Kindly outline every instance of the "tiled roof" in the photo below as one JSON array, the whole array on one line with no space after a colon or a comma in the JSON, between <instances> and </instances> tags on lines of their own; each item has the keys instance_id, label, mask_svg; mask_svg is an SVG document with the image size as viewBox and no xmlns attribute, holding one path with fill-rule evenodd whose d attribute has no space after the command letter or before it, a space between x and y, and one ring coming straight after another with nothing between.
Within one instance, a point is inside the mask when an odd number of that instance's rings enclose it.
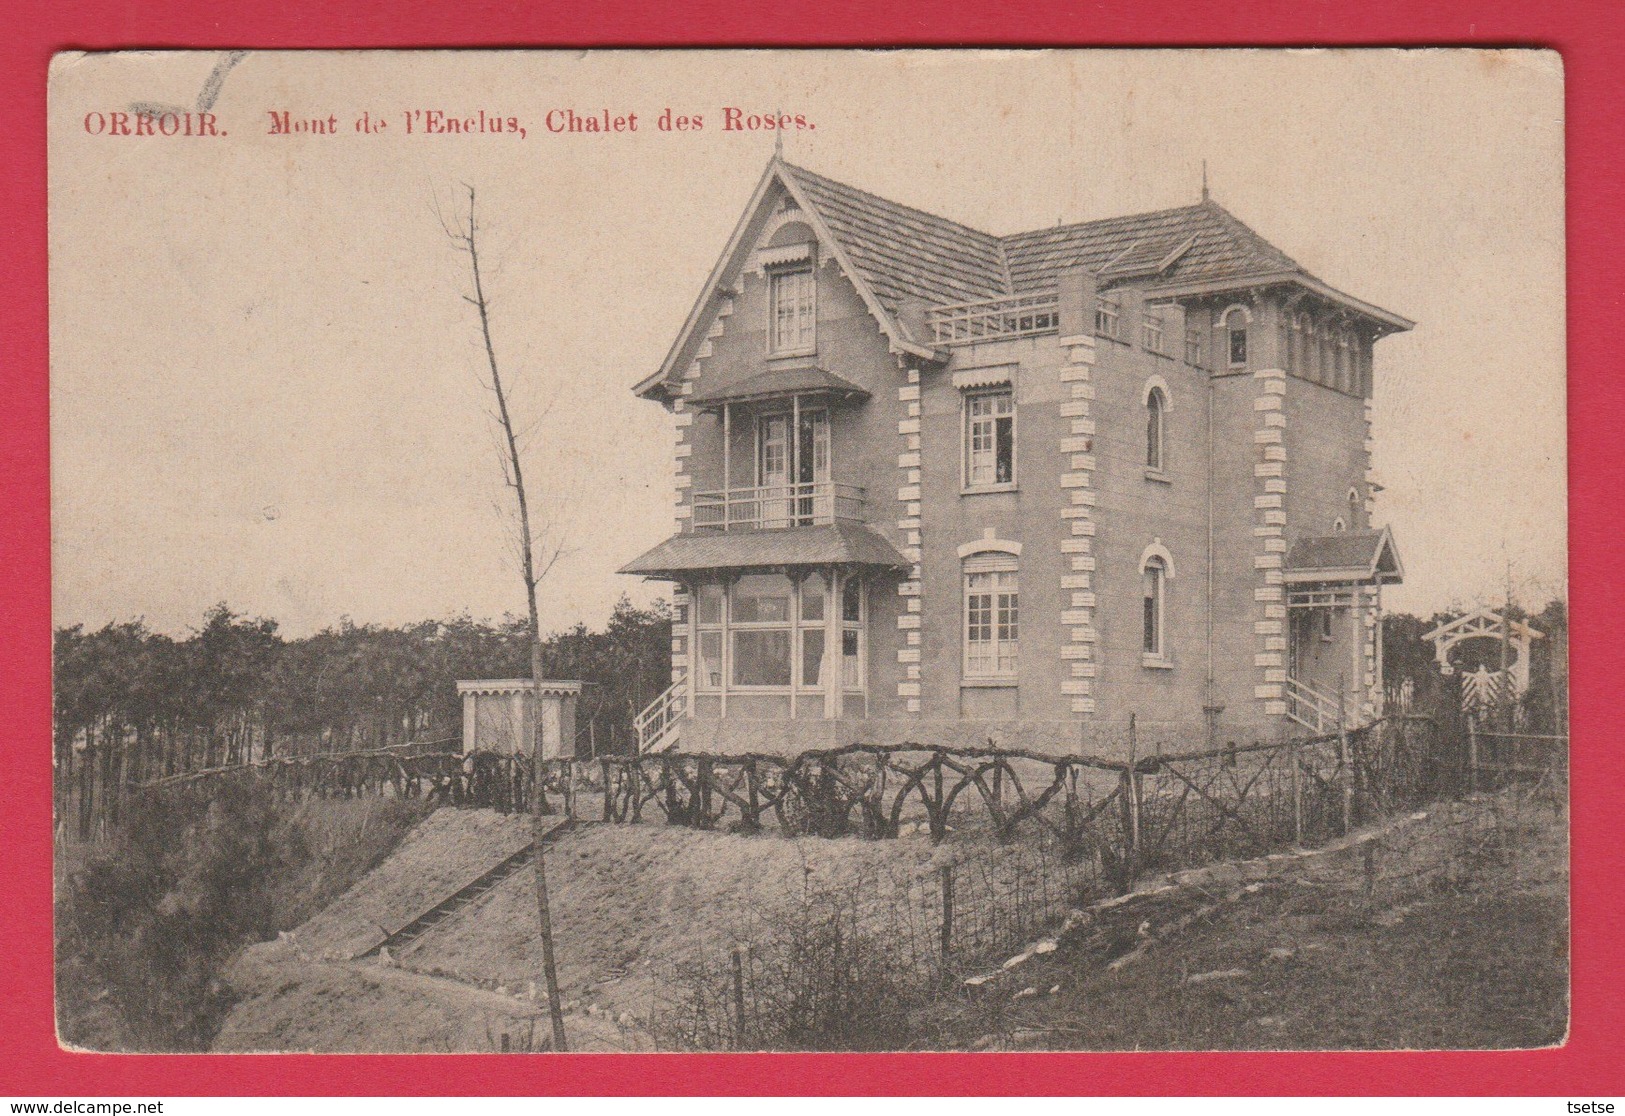
<instances>
[{"instance_id":1,"label":"tiled roof","mask_svg":"<svg viewBox=\"0 0 1625 1116\"><path fill-rule=\"evenodd\" d=\"M896 548L868 528L851 522L827 525L755 531L725 532L700 531L675 535L622 568L619 573L661 577L705 570L784 566L853 565L888 568L906 568L909 564Z\"/></svg>"},{"instance_id":2,"label":"tiled roof","mask_svg":"<svg viewBox=\"0 0 1625 1116\"><path fill-rule=\"evenodd\" d=\"M894 315L902 299L916 298L932 305L997 297L1009 293L1000 239L944 218L888 200L790 164L782 166L818 213L877 299Z\"/></svg>"},{"instance_id":3,"label":"tiled roof","mask_svg":"<svg viewBox=\"0 0 1625 1116\"><path fill-rule=\"evenodd\" d=\"M1355 570L1367 577L1381 576L1386 581L1398 581L1401 572L1389 531L1385 530L1338 532L1330 535L1300 537L1292 543L1285 561L1285 573L1288 580L1311 581L1318 574L1346 574Z\"/></svg>"},{"instance_id":4,"label":"tiled roof","mask_svg":"<svg viewBox=\"0 0 1625 1116\"><path fill-rule=\"evenodd\" d=\"M1307 274L1297 263L1211 199L1191 206L1016 233L1000 238L843 184L790 164L783 164L877 298L894 314L901 299L913 296L933 305L989 298L1051 287L1062 270L1081 265L1107 280L1156 274L1162 282L1194 282L1287 272ZM1183 247L1176 259L1162 272L1156 266Z\"/></svg>"},{"instance_id":5,"label":"tiled roof","mask_svg":"<svg viewBox=\"0 0 1625 1116\"><path fill-rule=\"evenodd\" d=\"M1061 270L1080 265L1108 279L1155 273L1161 282L1194 282L1291 271L1305 273L1297 263L1210 199L1191 206L1019 233L1003 239L1014 289L1019 292L1052 286ZM1164 271L1158 273L1155 266L1188 241L1190 246Z\"/></svg>"}]
</instances>

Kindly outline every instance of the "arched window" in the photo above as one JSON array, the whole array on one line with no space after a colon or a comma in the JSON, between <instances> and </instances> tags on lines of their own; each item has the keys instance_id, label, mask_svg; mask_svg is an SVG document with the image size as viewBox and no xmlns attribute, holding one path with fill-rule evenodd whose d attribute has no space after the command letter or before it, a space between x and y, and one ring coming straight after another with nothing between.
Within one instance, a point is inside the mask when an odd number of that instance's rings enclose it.
<instances>
[{"instance_id":1,"label":"arched window","mask_svg":"<svg viewBox=\"0 0 1625 1116\"><path fill-rule=\"evenodd\" d=\"M1170 556L1159 540L1146 548L1142 556L1140 567L1142 578L1142 605L1143 657L1148 665L1164 665L1168 659L1166 628L1167 583L1173 576L1173 564Z\"/></svg>"},{"instance_id":2,"label":"arched window","mask_svg":"<svg viewBox=\"0 0 1625 1116\"><path fill-rule=\"evenodd\" d=\"M1349 523L1357 527L1360 521L1359 514L1363 507L1363 500L1357 488L1351 487L1347 494L1347 499L1349 511Z\"/></svg>"},{"instance_id":3,"label":"arched window","mask_svg":"<svg viewBox=\"0 0 1625 1116\"><path fill-rule=\"evenodd\" d=\"M1165 381L1159 376L1153 376L1147 381L1143 390L1143 400L1146 411L1145 465L1148 471L1162 473L1166 467L1167 417L1170 407L1169 390Z\"/></svg>"},{"instance_id":4,"label":"arched window","mask_svg":"<svg viewBox=\"0 0 1625 1116\"><path fill-rule=\"evenodd\" d=\"M1334 519L1333 529L1335 533L1342 533L1347 530L1346 521L1341 517Z\"/></svg>"},{"instance_id":5,"label":"arched window","mask_svg":"<svg viewBox=\"0 0 1625 1116\"><path fill-rule=\"evenodd\" d=\"M1246 366L1248 362L1248 326L1251 314L1245 308L1237 306L1226 312L1224 319L1228 365L1233 368Z\"/></svg>"},{"instance_id":6,"label":"arched window","mask_svg":"<svg viewBox=\"0 0 1625 1116\"><path fill-rule=\"evenodd\" d=\"M1147 655L1159 658L1164 657L1165 585L1166 567L1161 558L1151 557L1145 564L1142 571L1143 585L1143 651Z\"/></svg>"},{"instance_id":7,"label":"arched window","mask_svg":"<svg viewBox=\"0 0 1625 1116\"><path fill-rule=\"evenodd\" d=\"M1336 340L1337 350L1336 354L1337 386L1339 390L1350 392L1354 391L1355 379L1353 364L1353 353L1351 343L1351 333L1346 325L1337 329Z\"/></svg>"}]
</instances>

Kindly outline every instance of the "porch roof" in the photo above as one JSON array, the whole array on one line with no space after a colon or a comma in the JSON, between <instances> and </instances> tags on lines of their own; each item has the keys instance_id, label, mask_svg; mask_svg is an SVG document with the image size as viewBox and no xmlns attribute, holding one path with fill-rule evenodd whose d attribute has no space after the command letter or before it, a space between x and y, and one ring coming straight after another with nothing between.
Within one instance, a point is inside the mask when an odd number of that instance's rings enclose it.
<instances>
[{"instance_id":1,"label":"porch roof","mask_svg":"<svg viewBox=\"0 0 1625 1116\"><path fill-rule=\"evenodd\" d=\"M860 401L869 398L870 393L858 385L819 367L805 365L798 367L773 369L750 376L731 384L724 384L690 398L689 403L694 407L705 409L717 407L724 403L740 403L799 395L827 394Z\"/></svg>"},{"instance_id":2,"label":"porch roof","mask_svg":"<svg viewBox=\"0 0 1625 1116\"><path fill-rule=\"evenodd\" d=\"M905 570L910 563L891 543L861 524L840 522L826 525L747 531L683 533L672 537L621 568L620 573L681 580L686 575L701 571L791 566L851 565Z\"/></svg>"},{"instance_id":3,"label":"porch roof","mask_svg":"<svg viewBox=\"0 0 1625 1116\"><path fill-rule=\"evenodd\" d=\"M1403 571L1389 529L1367 531L1349 531L1319 536L1303 536L1293 542L1286 557L1283 579L1289 584L1312 583L1351 583L1396 584L1402 581Z\"/></svg>"}]
</instances>

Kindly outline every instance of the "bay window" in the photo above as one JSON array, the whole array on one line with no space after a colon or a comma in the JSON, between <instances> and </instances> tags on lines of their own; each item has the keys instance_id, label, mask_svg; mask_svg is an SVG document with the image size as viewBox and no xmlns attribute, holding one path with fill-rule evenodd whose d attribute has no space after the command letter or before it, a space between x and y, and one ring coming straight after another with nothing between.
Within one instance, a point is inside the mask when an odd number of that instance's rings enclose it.
<instances>
[{"instance_id":1,"label":"bay window","mask_svg":"<svg viewBox=\"0 0 1625 1116\"><path fill-rule=\"evenodd\" d=\"M776 572L743 574L728 583L710 582L696 588L694 609L695 687L701 693L756 691L788 693L824 693L832 681L848 692L863 690L864 617L863 586L859 577L842 578L836 594L828 573L816 572L794 575ZM830 640L838 640L840 661L832 664Z\"/></svg>"}]
</instances>

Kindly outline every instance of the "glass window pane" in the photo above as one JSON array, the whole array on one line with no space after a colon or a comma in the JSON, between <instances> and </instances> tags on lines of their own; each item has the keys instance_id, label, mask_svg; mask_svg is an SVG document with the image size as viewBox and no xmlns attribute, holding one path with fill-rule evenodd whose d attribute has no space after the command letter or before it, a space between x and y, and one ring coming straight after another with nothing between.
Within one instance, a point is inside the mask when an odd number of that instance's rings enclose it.
<instances>
[{"instance_id":1,"label":"glass window pane","mask_svg":"<svg viewBox=\"0 0 1625 1116\"><path fill-rule=\"evenodd\" d=\"M791 582L787 576L779 574L744 575L733 585L732 610L732 623L788 623L790 619Z\"/></svg>"},{"instance_id":2,"label":"glass window pane","mask_svg":"<svg viewBox=\"0 0 1625 1116\"><path fill-rule=\"evenodd\" d=\"M996 483L1009 483L1013 481L1014 441L1014 419L1009 417L1002 417L996 420L996 452L995 473Z\"/></svg>"},{"instance_id":3,"label":"glass window pane","mask_svg":"<svg viewBox=\"0 0 1625 1116\"><path fill-rule=\"evenodd\" d=\"M733 684L740 686L789 686L791 678L791 654L790 631L781 629L741 630L733 632Z\"/></svg>"},{"instance_id":4,"label":"glass window pane","mask_svg":"<svg viewBox=\"0 0 1625 1116\"><path fill-rule=\"evenodd\" d=\"M719 631L699 632L698 649L699 653L697 683L701 689L719 689L722 684L723 675L722 656L722 633Z\"/></svg>"},{"instance_id":5,"label":"glass window pane","mask_svg":"<svg viewBox=\"0 0 1625 1116\"><path fill-rule=\"evenodd\" d=\"M862 682L860 663L860 633L855 630L845 630L842 634L842 684L845 689L862 689Z\"/></svg>"},{"instance_id":6,"label":"glass window pane","mask_svg":"<svg viewBox=\"0 0 1625 1116\"><path fill-rule=\"evenodd\" d=\"M802 621L820 621L824 620L828 587L827 580L822 574L812 573L802 580L800 588L801 598L800 613Z\"/></svg>"},{"instance_id":7,"label":"glass window pane","mask_svg":"<svg viewBox=\"0 0 1625 1116\"><path fill-rule=\"evenodd\" d=\"M697 597L697 615L698 623L705 625L720 624L722 619L722 585L714 583L700 585Z\"/></svg>"},{"instance_id":8,"label":"glass window pane","mask_svg":"<svg viewBox=\"0 0 1625 1116\"><path fill-rule=\"evenodd\" d=\"M861 623L862 595L862 582L855 578L847 579L843 589L842 617L844 622L851 623Z\"/></svg>"},{"instance_id":9,"label":"glass window pane","mask_svg":"<svg viewBox=\"0 0 1625 1116\"><path fill-rule=\"evenodd\" d=\"M804 686L815 687L820 684L822 662L825 645L825 632L821 630L802 630L802 673L801 682Z\"/></svg>"}]
</instances>

